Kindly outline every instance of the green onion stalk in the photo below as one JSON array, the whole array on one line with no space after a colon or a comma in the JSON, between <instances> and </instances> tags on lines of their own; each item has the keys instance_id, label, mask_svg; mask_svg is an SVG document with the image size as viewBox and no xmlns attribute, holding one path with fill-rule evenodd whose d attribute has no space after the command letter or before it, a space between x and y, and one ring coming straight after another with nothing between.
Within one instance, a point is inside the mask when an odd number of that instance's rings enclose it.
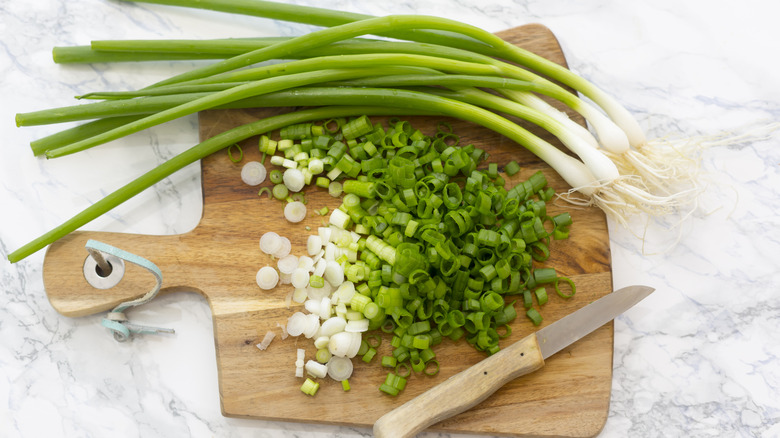
<instances>
[{"instance_id":1,"label":"green onion stalk","mask_svg":"<svg viewBox=\"0 0 780 438\"><path fill-rule=\"evenodd\" d=\"M313 68L342 67L368 59L370 64L376 60L373 55L391 53L426 56L431 61L430 56L472 63L492 65L500 78L511 77L523 78L532 86L526 89L506 87L507 95L517 101L557 117L572 130L581 131L584 137L593 137L590 133L532 93L536 92L561 101L579 113L589 121L601 138L605 147L616 153L623 153L628 145L627 140L618 127L594 108L566 90L525 70L490 57L459 49L432 44L355 39L342 41L310 51L303 50L289 56L306 59L317 58L304 62L283 64L216 75L200 80L185 81L185 85L125 92L91 93L80 98L108 98L112 99L191 91L195 85L202 86L198 91L204 90L208 83L212 87L234 82L258 79L276 74L306 71ZM256 50L267 47L272 43L263 39L259 42L239 40L240 44L234 40L203 41L208 46L203 48L196 42L169 41L161 50L172 51L158 53L162 60L167 53L176 53L181 50L197 53L201 50L214 50L209 43L218 43L228 51L234 43L245 50L252 47ZM145 50L145 46L161 47L155 40L115 41L93 42L95 57L118 49L123 55ZM353 57L348 55L371 55L373 57ZM231 51L240 54L245 52L235 49ZM58 48L65 51L69 48Z\"/></svg>"},{"instance_id":2,"label":"green onion stalk","mask_svg":"<svg viewBox=\"0 0 780 438\"><path fill-rule=\"evenodd\" d=\"M642 130L631 114L609 95L582 77L555 63L526 50L504 41L492 34L477 28L453 21L432 17L418 17L419 21L410 29L401 22L386 29L378 28L370 32L373 34L423 43L429 43L458 48L518 63L551 77L575 89L599 104L625 132L633 146L645 145L646 140ZM368 23L375 19L381 20L387 18L329 10L321 8L291 5L259 0L232 0L226 1L206 0L195 3L184 0L128 0L128 1L200 8L224 12L257 16L280 20L338 28L358 22Z\"/></svg>"},{"instance_id":3,"label":"green onion stalk","mask_svg":"<svg viewBox=\"0 0 780 438\"><path fill-rule=\"evenodd\" d=\"M336 42L329 48L337 53L360 53L376 43L386 43L387 50L437 50L448 50L451 54L457 51L472 58L481 56L491 62L498 62L494 57L502 57L531 67L579 91L598 103L620 126L623 130L589 106L574 108L584 116L598 135L607 153L621 170L621 174L639 176L644 180L639 183L661 193L671 193L674 181L692 182L692 174L683 171L690 166L690 160L676 147L668 148L664 141L656 141L649 147L639 126L630 114L610 96L579 76L558 65L508 43L493 40L495 47L481 43L473 38L455 33L413 29L376 33L383 35L409 39L418 43L392 42L352 39ZM251 38L204 41L138 41L94 41L91 47L55 48L54 57L60 62L110 61L112 56L139 56L138 60L177 59L188 54L194 59L223 58L256 50L280 42L283 38ZM316 8L257 1L200 2L196 5L181 1L152 1L151 3L186 6L300 22L324 26L337 26L374 17ZM561 117L561 121L578 131L577 125L529 92L507 89L506 95L525 104ZM316 52L309 53L304 50L289 55L290 58L316 56ZM325 45L323 54L330 53ZM628 147L629 139L634 149Z\"/></svg>"},{"instance_id":4,"label":"green onion stalk","mask_svg":"<svg viewBox=\"0 0 780 438\"><path fill-rule=\"evenodd\" d=\"M526 66L571 87L598 104L621 129L633 148L620 150L608 149L608 153L620 168L622 174L641 179L639 185L647 186L656 193L669 194L666 204L671 210L688 203L699 191L690 168L695 161L688 157L692 142L672 143L666 140L655 140L649 143L636 119L614 98L590 82L565 68L528 51L505 42L483 31L459 33L459 29L412 29L400 28L374 32L378 35L411 41L453 47L495 58L501 58ZM377 18L369 15L313 7L285 4L261 0L202 0L196 3L185 0L125 0L129 1L197 8L239 14L327 27L335 27L354 22ZM599 132L611 140L621 135L611 129L607 132ZM532 96L511 92L515 96L533 101ZM597 132L601 126L586 117ZM694 187L688 190L677 191L678 185Z\"/></svg>"}]
</instances>

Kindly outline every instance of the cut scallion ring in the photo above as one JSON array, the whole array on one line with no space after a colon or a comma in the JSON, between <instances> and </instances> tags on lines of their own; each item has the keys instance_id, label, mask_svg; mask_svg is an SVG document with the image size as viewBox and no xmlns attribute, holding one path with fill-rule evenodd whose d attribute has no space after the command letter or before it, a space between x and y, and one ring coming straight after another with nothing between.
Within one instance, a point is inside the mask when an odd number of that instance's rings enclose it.
<instances>
[{"instance_id":1,"label":"cut scallion ring","mask_svg":"<svg viewBox=\"0 0 780 438\"><path fill-rule=\"evenodd\" d=\"M266 266L259 269L256 275L256 282L261 289L268 290L272 289L278 285L279 279L279 274L274 268L269 266Z\"/></svg>"},{"instance_id":2,"label":"cut scallion ring","mask_svg":"<svg viewBox=\"0 0 780 438\"><path fill-rule=\"evenodd\" d=\"M284 209L284 216L289 222L294 223L298 223L304 220L306 216L307 212L307 208L302 202L298 201L288 202Z\"/></svg>"},{"instance_id":3,"label":"cut scallion ring","mask_svg":"<svg viewBox=\"0 0 780 438\"><path fill-rule=\"evenodd\" d=\"M257 161L250 161L245 164L242 168L241 173L241 178L244 183L251 186L256 186L264 182L266 178L267 174L265 166L261 163Z\"/></svg>"}]
</instances>

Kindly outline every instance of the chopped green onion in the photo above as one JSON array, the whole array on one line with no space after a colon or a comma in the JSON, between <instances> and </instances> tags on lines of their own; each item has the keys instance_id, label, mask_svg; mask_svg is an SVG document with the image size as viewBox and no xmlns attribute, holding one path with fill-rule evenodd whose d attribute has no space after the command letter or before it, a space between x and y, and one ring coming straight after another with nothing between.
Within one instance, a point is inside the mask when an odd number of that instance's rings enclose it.
<instances>
[{"instance_id":1,"label":"chopped green onion","mask_svg":"<svg viewBox=\"0 0 780 438\"><path fill-rule=\"evenodd\" d=\"M283 182L283 176L281 171L277 169L273 169L269 174L269 180L274 184L279 184Z\"/></svg>"},{"instance_id":2,"label":"chopped green onion","mask_svg":"<svg viewBox=\"0 0 780 438\"><path fill-rule=\"evenodd\" d=\"M312 396L316 395L317 392L319 388L320 384L314 381L309 378L308 377L301 387L301 391L306 394Z\"/></svg>"},{"instance_id":3,"label":"chopped green onion","mask_svg":"<svg viewBox=\"0 0 780 438\"><path fill-rule=\"evenodd\" d=\"M273 194L276 199L281 200L286 199L289 194L289 191L287 187L283 184L276 184L273 188L272 192Z\"/></svg>"},{"instance_id":4,"label":"chopped green onion","mask_svg":"<svg viewBox=\"0 0 780 438\"><path fill-rule=\"evenodd\" d=\"M381 365L384 367L395 368L397 364L397 359L393 356L383 356L381 361Z\"/></svg>"},{"instance_id":5,"label":"chopped green onion","mask_svg":"<svg viewBox=\"0 0 780 438\"><path fill-rule=\"evenodd\" d=\"M536 297L537 301L537 302L540 306L546 304L548 300L547 292L546 291L544 287L540 287L536 289L535 289L534 293Z\"/></svg>"},{"instance_id":6,"label":"chopped green onion","mask_svg":"<svg viewBox=\"0 0 780 438\"><path fill-rule=\"evenodd\" d=\"M243 160L243 151L240 145L238 144L233 144L227 148L227 151L229 159L234 163L237 163ZM233 151L235 148L238 152L238 157L235 157Z\"/></svg>"},{"instance_id":7,"label":"chopped green onion","mask_svg":"<svg viewBox=\"0 0 780 438\"><path fill-rule=\"evenodd\" d=\"M558 295L564 298L569 298L573 297L576 291L576 287L574 282L567 277L560 276L562 277L558 277L554 283L554 287ZM562 291L559 286L560 279L568 284L571 290L571 292L567 294Z\"/></svg>"},{"instance_id":8,"label":"chopped green onion","mask_svg":"<svg viewBox=\"0 0 780 438\"><path fill-rule=\"evenodd\" d=\"M339 197L343 192L343 187L341 183L334 181L329 183L328 189L328 193L333 197Z\"/></svg>"},{"instance_id":9,"label":"chopped green onion","mask_svg":"<svg viewBox=\"0 0 780 438\"><path fill-rule=\"evenodd\" d=\"M518 163L515 160L511 161L505 165L505 173L509 176L513 176L519 172L520 171L520 167Z\"/></svg>"},{"instance_id":10,"label":"chopped green onion","mask_svg":"<svg viewBox=\"0 0 780 438\"><path fill-rule=\"evenodd\" d=\"M433 376L439 373L440 367L439 363L436 359L432 359L426 362L425 363L425 367L423 371L424 373L425 374L429 376Z\"/></svg>"}]
</instances>

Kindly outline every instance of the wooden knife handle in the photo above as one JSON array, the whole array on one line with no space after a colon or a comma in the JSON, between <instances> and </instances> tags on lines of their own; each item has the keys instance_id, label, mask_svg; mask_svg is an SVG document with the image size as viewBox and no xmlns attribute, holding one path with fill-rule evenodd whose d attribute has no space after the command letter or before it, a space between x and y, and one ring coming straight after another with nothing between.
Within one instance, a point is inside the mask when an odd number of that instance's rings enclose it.
<instances>
[{"instance_id":1,"label":"wooden knife handle","mask_svg":"<svg viewBox=\"0 0 780 438\"><path fill-rule=\"evenodd\" d=\"M431 425L465 411L484 400L508 382L522 375L535 371L545 365L535 334L531 334L508 347L455 375L378 419L372 428L376 438L403 438L412 437Z\"/></svg>"}]
</instances>

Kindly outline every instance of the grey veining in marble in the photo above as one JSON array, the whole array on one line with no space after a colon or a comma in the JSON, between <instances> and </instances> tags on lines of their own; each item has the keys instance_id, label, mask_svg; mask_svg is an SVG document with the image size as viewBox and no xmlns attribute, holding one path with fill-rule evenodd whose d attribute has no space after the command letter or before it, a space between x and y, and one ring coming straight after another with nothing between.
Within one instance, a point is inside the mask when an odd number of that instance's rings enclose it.
<instances>
[{"instance_id":1,"label":"grey veining in marble","mask_svg":"<svg viewBox=\"0 0 780 438\"><path fill-rule=\"evenodd\" d=\"M0 1L0 254L0 436L9 437L169 437L173 436L224 437L370 436L370 430L224 418L220 412L210 312L204 299L194 293L162 296L136 312L139 319L178 330L175 338L152 337L119 345L99 326L100 315L71 319L55 313L45 297L41 276L42 251L13 266L6 261L7 254L158 163L193 145L197 141L195 117L175 121L81 154L49 161L31 156L29 142L60 127L16 128L14 114L73 103L72 96L97 89L134 89L190 68L194 63L149 63L136 66L130 75L122 65L55 65L51 60L52 46L85 44L92 39L237 37L298 34L312 27L247 17L110 0ZM648 226L645 244L633 234L645 231L642 221L633 221L631 231L611 222L610 231L615 287L645 282L659 291L616 321L613 386L609 417L601 437L780 437L780 184L780 134L769 132L764 137L701 150L703 178L708 184L699 207L673 235L658 225ZM780 32L776 25L780 4L766 1L632 1L600 0L570 1L476 0L399 2L294 0L296 4L318 5L368 14L415 13L445 16L495 31L532 22L546 24L559 39L571 68L616 96L635 115L650 137L711 135L726 131L742 132L780 121ZM182 233L197 225L201 209L199 167L194 164L93 223L87 229L153 234Z\"/></svg>"}]
</instances>

